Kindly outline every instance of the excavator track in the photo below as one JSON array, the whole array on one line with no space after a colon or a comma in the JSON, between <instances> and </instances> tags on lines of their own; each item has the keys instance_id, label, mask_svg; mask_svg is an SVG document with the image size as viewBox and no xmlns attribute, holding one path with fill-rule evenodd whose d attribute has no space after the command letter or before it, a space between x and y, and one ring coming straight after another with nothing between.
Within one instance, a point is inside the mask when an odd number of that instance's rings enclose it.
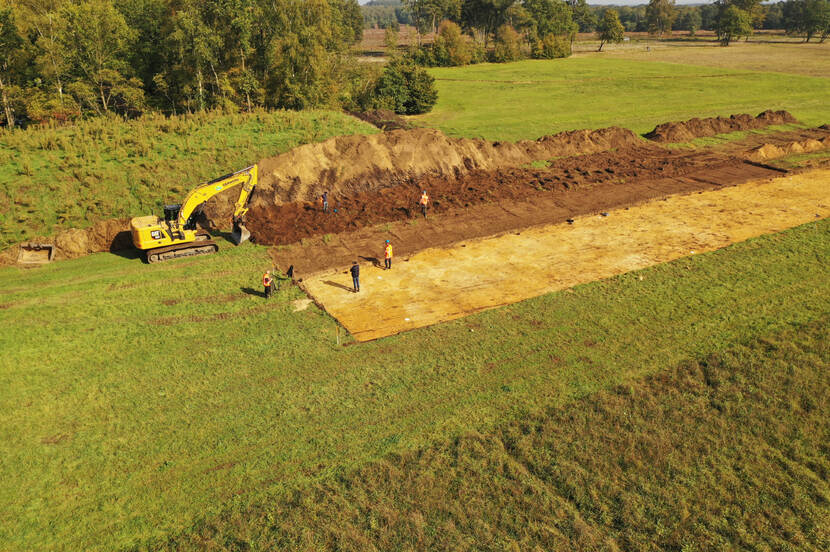
<instances>
[{"instance_id":1,"label":"excavator track","mask_svg":"<svg viewBox=\"0 0 830 552\"><path fill-rule=\"evenodd\" d=\"M146 251L146 259L149 264L166 261L178 258L209 254L217 252L219 248L218 244L209 239L211 237L207 234L198 234L195 241L187 243L153 249Z\"/></svg>"}]
</instances>

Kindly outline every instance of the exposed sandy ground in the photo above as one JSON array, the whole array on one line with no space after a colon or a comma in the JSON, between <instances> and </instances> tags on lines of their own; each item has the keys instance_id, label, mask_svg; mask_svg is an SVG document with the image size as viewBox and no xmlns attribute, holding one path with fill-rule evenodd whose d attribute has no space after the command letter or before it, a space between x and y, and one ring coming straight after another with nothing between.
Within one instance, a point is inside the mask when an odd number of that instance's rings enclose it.
<instances>
[{"instance_id":1,"label":"exposed sandy ground","mask_svg":"<svg viewBox=\"0 0 830 552\"><path fill-rule=\"evenodd\" d=\"M721 248L730 244L830 216L830 170L819 170L771 180L758 181L723 189L672 197L621 210L611 211L607 217L595 215L576 219L574 225L562 224L536 228L446 248L427 249L406 259L397 258L390 272L363 263L360 294L350 292L351 279L347 272L329 273L306 278L303 284L309 293L346 327L358 341L370 340L464 316L477 312L682 257Z\"/></svg>"}]
</instances>

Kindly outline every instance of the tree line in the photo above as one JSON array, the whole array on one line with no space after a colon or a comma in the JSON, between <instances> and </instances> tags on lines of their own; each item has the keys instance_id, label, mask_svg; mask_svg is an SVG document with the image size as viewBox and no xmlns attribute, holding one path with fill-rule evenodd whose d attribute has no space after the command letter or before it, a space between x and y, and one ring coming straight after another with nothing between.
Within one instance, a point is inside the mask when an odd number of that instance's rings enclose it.
<instances>
[{"instance_id":1,"label":"tree line","mask_svg":"<svg viewBox=\"0 0 830 552\"><path fill-rule=\"evenodd\" d=\"M437 31L437 23L445 19L451 20L484 43L494 36L501 25L508 24L520 32L542 14L555 14L561 27L568 24L568 14L578 33L602 32L609 24L605 14L609 9L615 11L625 32L650 32L661 35L672 30L680 30L694 33L699 30L715 31L726 43L735 38L749 35L753 29L782 29L790 34L804 36L807 41L814 37L824 40L830 32L830 0L791 0L763 5L760 0L720 0L711 4L676 6L673 0L655 0L636 6L588 6L584 0L536 1L531 0L373 0L362 7L365 27L395 28L403 24L415 25L420 33Z\"/></svg>"},{"instance_id":2,"label":"tree line","mask_svg":"<svg viewBox=\"0 0 830 552\"><path fill-rule=\"evenodd\" d=\"M72 119L88 115L118 114L131 117L150 110L174 114L215 109L252 110L259 107L297 109L325 107L354 109L395 105L400 98L384 96L391 90L400 95L400 86L408 86L417 75L419 86L426 77L411 68L399 66L391 68L405 73L391 76L373 65L357 63L351 49L362 38L363 16L356 0L0 0L0 91L3 122L7 127L22 123Z\"/></svg>"}]
</instances>

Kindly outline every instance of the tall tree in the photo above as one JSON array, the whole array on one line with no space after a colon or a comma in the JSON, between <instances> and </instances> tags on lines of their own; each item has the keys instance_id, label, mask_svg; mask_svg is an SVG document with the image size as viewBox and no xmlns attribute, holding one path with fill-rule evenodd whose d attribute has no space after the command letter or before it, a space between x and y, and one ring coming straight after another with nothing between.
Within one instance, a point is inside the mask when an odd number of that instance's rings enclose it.
<instances>
[{"instance_id":1,"label":"tall tree","mask_svg":"<svg viewBox=\"0 0 830 552\"><path fill-rule=\"evenodd\" d=\"M120 111L135 109L143 103L143 93L138 80L131 77L131 68L127 60L136 34L127 24L122 14L107 0L89 0L78 4L66 4L60 12L60 26L58 32L58 41L70 64L70 73L74 79L71 85L73 94L79 102L100 112L108 112L117 104Z\"/></svg>"},{"instance_id":2,"label":"tall tree","mask_svg":"<svg viewBox=\"0 0 830 552\"><path fill-rule=\"evenodd\" d=\"M2 98L6 124L8 128L14 128L15 118L8 96L8 87L12 79L10 74L14 63L14 58L18 56L24 43L23 38L20 34L11 8L0 8L0 94Z\"/></svg>"},{"instance_id":3,"label":"tall tree","mask_svg":"<svg viewBox=\"0 0 830 552\"><path fill-rule=\"evenodd\" d=\"M676 16L675 9L675 0L650 0L646 9L646 15L648 23L648 29L651 34L657 34L660 38L665 33L671 33L672 24Z\"/></svg>"},{"instance_id":4,"label":"tall tree","mask_svg":"<svg viewBox=\"0 0 830 552\"><path fill-rule=\"evenodd\" d=\"M602 18L599 23L597 31L597 35L601 42L598 51L602 51L603 46L607 42L618 43L622 42L624 35L624 27L620 21L618 12L614 9L607 9L604 13Z\"/></svg>"},{"instance_id":5,"label":"tall tree","mask_svg":"<svg viewBox=\"0 0 830 552\"><path fill-rule=\"evenodd\" d=\"M718 35L723 46L728 46L731 41L750 36L752 32L752 18L750 14L734 5L729 4L725 6L719 16L718 21Z\"/></svg>"},{"instance_id":6,"label":"tall tree","mask_svg":"<svg viewBox=\"0 0 830 552\"><path fill-rule=\"evenodd\" d=\"M461 18L465 27L477 30L481 37L485 48L487 47L490 36L494 34L497 29L507 22L507 15L510 8L517 0L463 0L461 11Z\"/></svg>"}]
</instances>

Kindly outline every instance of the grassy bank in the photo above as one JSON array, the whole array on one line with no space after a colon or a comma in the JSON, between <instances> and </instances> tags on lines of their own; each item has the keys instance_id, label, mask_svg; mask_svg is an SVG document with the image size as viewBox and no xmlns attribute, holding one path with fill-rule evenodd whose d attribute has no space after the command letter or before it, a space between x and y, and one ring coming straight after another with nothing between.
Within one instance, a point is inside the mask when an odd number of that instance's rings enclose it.
<instances>
[{"instance_id":1,"label":"grassy bank","mask_svg":"<svg viewBox=\"0 0 830 552\"><path fill-rule=\"evenodd\" d=\"M827 317L670 368L655 376L591 394L564 406L524 416L489 432L471 434L386 458L296 493L288 499L210 520L195 532L164 547L169 550L198 550L248 544L255 550L564 550L826 550L830 544L830 457L826 454L830 436L830 349Z\"/></svg>"},{"instance_id":2,"label":"grassy bank","mask_svg":"<svg viewBox=\"0 0 830 552\"><path fill-rule=\"evenodd\" d=\"M180 202L190 189L202 182L244 167L302 144L324 140L333 136L377 132L371 126L341 113L326 111L280 112L226 115L218 113L206 113L168 118L155 114L129 123L117 118L91 120L64 127L23 130L0 133L0 249L18 241L64 228L83 228L102 218L137 216L159 212L163 204Z\"/></svg>"},{"instance_id":3,"label":"grassy bank","mask_svg":"<svg viewBox=\"0 0 830 552\"><path fill-rule=\"evenodd\" d=\"M512 140L536 138L564 130L618 126L629 128L639 133L648 132L660 123L691 118L746 113L756 114L767 109L787 110L804 123L816 126L830 121L830 106L823 98L830 96L830 79L800 75L752 71L592 56L553 60L532 60L506 64L483 64L460 68L431 68L439 93L438 102L431 113L413 118L416 124L438 128L454 136L480 137L492 140Z\"/></svg>"},{"instance_id":4,"label":"grassy bank","mask_svg":"<svg viewBox=\"0 0 830 552\"><path fill-rule=\"evenodd\" d=\"M254 294L267 261L265 250L248 244L210 257L147 266L134 259L103 253L34 270L0 269L0 349L0 470L0 511L5 512L0 537L12 548L102 549L166 541L171 533L191 530L194 520L227 514L231 518L255 504L281 499L315 481L351 471L391 453L402 453L475 431L486 432L503 423L659 372L689 357L714 352L788 326L822 319L830 308L830 221L819 222L679 261L368 344L336 347L334 321L313 307L295 313L290 301L302 295L286 285L269 304Z\"/></svg>"}]
</instances>

